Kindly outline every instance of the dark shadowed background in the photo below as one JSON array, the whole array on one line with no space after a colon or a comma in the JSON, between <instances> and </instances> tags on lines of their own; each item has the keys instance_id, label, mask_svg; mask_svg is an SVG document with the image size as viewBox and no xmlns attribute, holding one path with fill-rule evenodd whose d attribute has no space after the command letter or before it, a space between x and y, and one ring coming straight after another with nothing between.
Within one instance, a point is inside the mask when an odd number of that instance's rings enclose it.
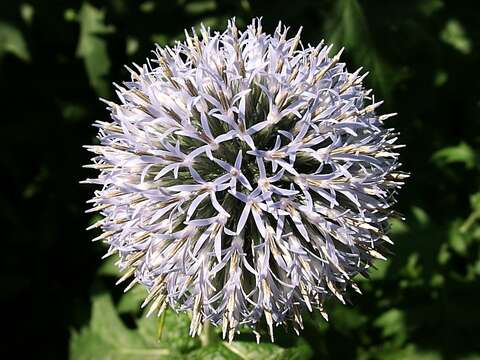
<instances>
[{"instance_id":1,"label":"dark shadowed background","mask_svg":"<svg viewBox=\"0 0 480 360\"><path fill-rule=\"evenodd\" d=\"M480 65L480 1L420 0L416 1L336 0L257 1L249 0L80 1L2 0L0 4L0 94L2 191L0 201L2 227L0 271L2 335L0 353L30 353L34 359L108 359L152 359L173 357L247 359L263 358L384 359L480 359L479 331L480 267L480 77L477 72ZM277 346L265 344L251 347L249 335L232 347L219 342L202 349L198 341L187 338L184 318L167 315L160 342L157 338L156 320L146 320L137 312L141 289L126 298L115 284L111 263L101 266L104 247L90 242L96 233L84 230L93 219L85 203L94 189L78 182L95 173L80 166L89 162L89 155L81 146L95 142L96 129L91 126L92 121L109 117L98 97L114 99L111 83L129 79L123 64L142 63L156 43L166 45L183 38L183 29L203 23L220 30L233 15L243 27L255 16L263 16L264 28L271 33L279 20L292 27L292 34L302 24L304 42L316 44L323 38L347 49L343 57L351 71L362 65L370 73L366 84L374 88L377 99L384 98L383 112L399 112L389 124L401 131L403 169L413 174L398 198L397 208L406 216L406 222L392 221L395 256L387 262L379 262L370 279L359 281L364 294L351 296L353 305L343 306L332 300L328 305L331 320L327 324L318 313L307 315L306 328L301 338L281 337Z\"/></svg>"}]
</instances>

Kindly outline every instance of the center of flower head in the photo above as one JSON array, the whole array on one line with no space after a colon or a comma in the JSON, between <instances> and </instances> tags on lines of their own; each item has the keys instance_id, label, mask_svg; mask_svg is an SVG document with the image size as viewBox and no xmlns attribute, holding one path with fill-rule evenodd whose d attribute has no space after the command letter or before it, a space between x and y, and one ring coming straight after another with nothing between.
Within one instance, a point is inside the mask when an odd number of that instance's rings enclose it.
<instances>
[{"instance_id":1,"label":"center of flower head","mask_svg":"<svg viewBox=\"0 0 480 360\"><path fill-rule=\"evenodd\" d=\"M230 342L242 323L254 329L264 317L273 340L273 325L292 321L297 330L302 328L301 312L304 308L321 310L326 296L333 295L343 302L348 285L354 288L353 275L366 271L389 238L384 234L393 193L401 186L405 175L398 172L396 136L391 129L383 129L383 122L388 116L379 117L374 112L379 103L364 106L371 96L363 87L359 71L350 74L337 55L329 57L330 47L301 45L300 34L288 39L288 29L279 25L272 35L264 34L259 20L255 20L241 33L232 20L224 33L214 33L202 26L201 37L187 34L186 41L171 48L157 48L155 60L138 69L120 91L121 105L109 103L112 122L99 122L101 145L89 147L96 155L93 166L101 170L99 178L91 181L104 187L94 195L95 208L105 217L96 226L102 227L111 252L120 253L120 266L148 288L153 311L161 312L169 304L178 311L192 311L191 335L197 334L204 320L221 326Z\"/></svg>"}]
</instances>

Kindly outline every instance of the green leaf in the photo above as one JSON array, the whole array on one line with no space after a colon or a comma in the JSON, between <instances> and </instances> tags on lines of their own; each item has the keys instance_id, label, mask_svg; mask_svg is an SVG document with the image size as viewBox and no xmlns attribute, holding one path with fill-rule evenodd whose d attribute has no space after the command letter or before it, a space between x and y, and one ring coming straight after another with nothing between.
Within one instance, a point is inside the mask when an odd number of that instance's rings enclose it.
<instances>
[{"instance_id":1,"label":"green leaf","mask_svg":"<svg viewBox=\"0 0 480 360\"><path fill-rule=\"evenodd\" d=\"M163 325L159 323L160 319L153 317L147 318L143 315L137 322L139 332L149 346L156 346L167 347L173 351L180 353L187 353L199 347L200 347L200 341L198 337L193 338L189 336L190 320L187 314L178 314L171 310L167 310L166 313ZM159 325L162 325L163 328L160 339L158 339L158 329Z\"/></svg>"},{"instance_id":2,"label":"green leaf","mask_svg":"<svg viewBox=\"0 0 480 360\"><path fill-rule=\"evenodd\" d=\"M467 54L471 53L472 47L472 43L470 39L467 35L461 23L457 20L451 18L446 24L440 35L441 39L446 43L450 45L463 54Z\"/></svg>"},{"instance_id":3,"label":"green leaf","mask_svg":"<svg viewBox=\"0 0 480 360\"><path fill-rule=\"evenodd\" d=\"M480 192L474 194L470 196L470 204L472 209L472 213L469 216L464 222L461 226L459 230L461 234L463 234L469 231L473 226L480 218Z\"/></svg>"},{"instance_id":4,"label":"green leaf","mask_svg":"<svg viewBox=\"0 0 480 360\"><path fill-rule=\"evenodd\" d=\"M452 249L457 253L461 255L466 255L468 243L468 240L462 232L461 229L461 221L456 220L451 223L449 228L448 237L449 243Z\"/></svg>"},{"instance_id":5,"label":"green leaf","mask_svg":"<svg viewBox=\"0 0 480 360\"><path fill-rule=\"evenodd\" d=\"M109 95L109 83L106 78L110 69L110 61L107 49L107 43L103 36L113 32L113 27L105 25L105 15L104 11L98 9L86 2L84 2L78 15L78 20L80 24L80 36L76 55L84 59L86 70L91 85L101 97Z\"/></svg>"},{"instance_id":6,"label":"green leaf","mask_svg":"<svg viewBox=\"0 0 480 360\"><path fill-rule=\"evenodd\" d=\"M407 233L410 231L409 227L406 223L406 222L399 219L393 218L395 219L390 219L389 223L390 225L390 233L394 236L399 236Z\"/></svg>"},{"instance_id":7,"label":"green leaf","mask_svg":"<svg viewBox=\"0 0 480 360\"><path fill-rule=\"evenodd\" d=\"M385 337L394 337L397 343L402 343L406 340L407 336L406 321L405 313L400 309L392 308L384 313L379 317L375 320L374 325L377 327L382 328L382 335Z\"/></svg>"},{"instance_id":8,"label":"green leaf","mask_svg":"<svg viewBox=\"0 0 480 360\"><path fill-rule=\"evenodd\" d=\"M403 270L403 272L406 276L408 278L412 279L416 279L420 278L421 273L422 269L419 263L419 254L415 252L416 253L412 253L408 256L406 264Z\"/></svg>"},{"instance_id":9,"label":"green leaf","mask_svg":"<svg viewBox=\"0 0 480 360\"><path fill-rule=\"evenodd\" d=\"M468 170L474 168L476 161L476 155L472 148L467 144L462 142L455 146L447 147L437 151L433 154L432 159L436 164L441 166L453 163L463 163Z\"/></svg>"},{"instance_id":10,"label":"green leaf","mask_svg":"<svg viewBox=\"0 0 480 360\"><path fill-rule=\"evenodd\" d=\"M141 11L145 13L150 13L154 11L156 7L156 5L154 1L146 1L142 3L141 3L139 7L140 11Z\"/></svg>"},{"instance_id":11,"label":"green leaf","mask_svg":"<svg viewBox=\"0 0 480 360\"><path fill-rule=\"evenodd\" d=\"M30 4L26 3L22 3L20 6L20 12L21 16L25 23L26 23L29 25L31 25L34 15L35 11L34 12L34 7Z\"/></svg>"},{"instance_id":12,"label":"green leaf","mask_svg":"<svg viewBox=\"0 0 480 360\"><path fill-rule=\"evenodd\" d=\"M172 358L172 351L167 348L155 347L150 346L139 332L127 328L118 316L116 312L110 296L106 294L94 296L92 308L92 314L89 326L82 329L79 333L73 332L70 344L70 360L140 360L149 359Z\"/></svg>"},{"instance_id":13,"label":"green leaf","mask_svg":"<svg viewBox=\"0 0 480 360\"><path fill-rule=\"evenodd\" d=\"M429 225L430 221L430 219L426 211L419 207L415 206L413 206L411 210L414 218L419 226L421 228L425 228Z\"/></svg>"},{"instance_id":14,"label":"green leaf","mask_svg":"<svg viewBox=\"0 0 480 360\"><path fill-rule=\"evenodd\" d=\"M269 343L262 343L258 344L253 342L235 341L231 343L225 342L218 342L190 353L187 359L194 360L221 360L225 359L232 360L254 360L258 359L267 360L304 360L312 357L312 351L306 342L299 340L297 346L290 348L283 348L275 344Z\"/></svg>"},{"instance_id":15,"label":"green leaf","mask_svg":"<svg viewBox=\"0 0 480 360\"><path fill-rule=\"evenodd\" d=\"M190 2L185 5L185 11L190 14L194 15L198 15L206 12L210 12L216 10L216 5L215 1L211 0L206 0L201 1L198 1Z\"/></svg>"},{"instance_id":16,"label":"green leaf","mask_svg":"<svg viewBox=\"0 0 480 360\"><path fill-rule=\"evenodd\" d=\"M442 0L421 0L419 3L418 7L421 13L422 13L427 16L430 16L444 7L444 4Z\"/></svg>"},{"instance_id":17,"label":"green leaf","mask_svg":"<svg viewBox=\"0 0 480 360\"><path fill-rule=\"evenodd\" d=\"M97 271L98 276L99 275L111 277L117 277L121 274L119 269L115 264L115 263L118 259L114 254L107 259L105 260Z\"/></svg>"},{"instance_id":18,"label":"green leaf","mask_svg":"<svg viewBox=\"0 0 480 360\"><path fill-rule=\"evenodd\" d=\"M442 355L438 352L434 351L427 351L418 349L414 344L409 344L403 347L395 346L390 343L386 342L381 347L377 348L373 348L361 359L371 359L394 360L402 360L406 359L411 360L441 360L443 359Z\"/></svg>"},{"instance_id":19,"label":"green leaf","mask_svg":"<svg viewBox=\"0 0 480 360\"><path fill-rule=\"evenodd\" d=\"M373 262L375 267L372 267L369 271L370 279L365 279L361 281L370 281L381 280L385 278L387 274L388 270L389 267L391 263L386 261L381 260L377 260Z\"/></svg>"},{"instance_id":20,"label":"green leaf","mask_svg":"<svg viewBox=\"0 0 480 360\"><path fill-rule=\"evenodd\" d=\"M128 36L126 39L126 54L130 56L134 54L138 51L140 45L138 39L134 37Z\"/></svg>"},{"instance_id":21,"label":"green leaf","mask_svg":"<svg viewBox=\"0 0 480 360\"><path fill-rule=\"evenodd\" d=\"M82 105L74 103L64 103L66 104L62 104L61 108L62 114L63 119L69 122L77 122L87 117L88 111L86 107Z\"/></svg>"},{"instance_id":22,"label":"green leaf","mask_svg":"<svg viewBox=\"0 0 480 360\"><path fill-rule=\"evenodd\" d=\"M477 211L479 211L480 209L480 192L479 192L470 196L470 204L472 208L472 210Z\"/></svg>"},{"instance_id":23,"label":"green leaf","mask_svg":"<svg viewBox=\"0 0 480 360\"><path fill-rule=\"evenodd\" d=\"M345 46L347 50L352 56L356 64L364 67L365 71L370 71L373 76L372 81L384 94L388 96L394 83L399 79L398 72L394 73L381 58L375 49L370 33L367 21L362 8L357 0L339 0L336 4L334 12L335 16L329 17L325 24L325 32L329 41L335 45L337 49L340 47Z\"/></svg>"},{"instance_id":24,"label":"green leaf","mask_svg":"<svg viewBox=\"0 0 480 360\"><path fill-rule=\"evenodd\" d=\"M26 43L22 34L17 28L5 22L0 22L0 60L5 54L10 53L14 55L20 59L24 61L30 61L30 54L27 48Z\"/></svg>"},{"instance_id":25,"label":"green leaf","mask_svg":"<svg viewBox=\"0 0 480 360\"><path fill-rule=\"evenodd\" d=\"M474 353L470 354L465 356L459 357L459 360L480 360L480 354L472 354Z\"/></svg>"},{"instance_id":26,"label":"green leaf","mask_svg":"<svg viewBox=\"0 0 480 360\"><path fill-rule=\"evenodd\" d=\"M136 285L122 296L117 304L117 308L119 313L137 313L140 309L142 303L146 297L148 293L145 287L141 285Z\"/></svg>"},{"instance_id":27,"label":"green leaf","mask_svg":"<svg viewBox=\"0 0 480 360\"><path fill-rule=\"evenodd\" d=\"M435 75L434 81L434 85L437 87L441 87L442 86L447 82L449 77L447 72L443 71L444 70L439 70Z\"/></svg>"},{"instance_id":28,"label":"green leaf","mask_svg":"<svg viewBox=\"0 0 480 360\"><path fill-rule=\"evenodd\" d=\"M216 344L201 348L189 354L185 359L192 360L243 360L250 359L247 357L243 357L234 353L221 343Z\"/></svg>"},{"instance_id":29,"label":"green leaf","mask_svg":"<svg viewBox=\"0 0 480 360\"><path fill-rule=\"evenodd\" d=\"M345 306L336 304L336 306L333 306L330 313L332 326L342 334L347 334L351 331L360 328L368 322L368 317L357 309L353 308L349 308Z\"/></svg>"},{"instance_id":30,"label":"green leaf","mask_svg":"<svg viewBox=\"0 0 480 360\"><path fill-rule=\"evenodd\" d=\"M217 341L206 347L201 347L199 338L193 338L188 335L190 319L186 314L177 314L170 310L165 313L162 336L159 340L157 334L160 319L154 317L150 318L142 317L137 322L137 329L133 330L127 328L117 314L114 306L109 295L104 294L93 297L92 315L89 326L83 328L79 333L73 332L70 344L70 356L72 360L147 359L239 359L243 360L248 359L285 359L309 359L312 355L311 350L307 343L300 339L295 347L285 348L275 344L267 343L257 344L253 342L240 341L231 343Z\"/></svg>"}]
</instances>

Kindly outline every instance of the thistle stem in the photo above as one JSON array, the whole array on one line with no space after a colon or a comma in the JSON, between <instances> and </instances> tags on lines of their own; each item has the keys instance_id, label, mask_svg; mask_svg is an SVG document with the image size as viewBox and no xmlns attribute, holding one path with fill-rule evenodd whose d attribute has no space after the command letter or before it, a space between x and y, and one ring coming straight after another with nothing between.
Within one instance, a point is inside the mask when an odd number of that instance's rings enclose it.
<instances>
[{"instance_id":1,"label":"thistle stem","mask_svg":"<svg viewBox=\"0 0 480 360\"><path fill-rule=\"evenodd\" d=\"M206 347L213 343L216 339L216 335L209 321L206 321L203 326L202 332L200 335L200 339L201 345L202 347Z\"/></svg>"}]
</instances>

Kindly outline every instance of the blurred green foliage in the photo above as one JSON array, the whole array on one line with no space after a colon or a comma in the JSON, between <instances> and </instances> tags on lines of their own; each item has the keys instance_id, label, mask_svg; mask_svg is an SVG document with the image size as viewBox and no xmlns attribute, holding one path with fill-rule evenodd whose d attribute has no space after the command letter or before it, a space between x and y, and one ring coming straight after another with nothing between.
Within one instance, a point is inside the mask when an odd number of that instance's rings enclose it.
<instances>
[{"instance_id":1,"label":"blurred green foliage","mask_svg":"<svg viewBox=\"0 0 480 360\"><path fill-rule=\"evenodd\" d=\"M0 278L3 287L0 297L7 322L3 325L10 338L1 348L0 353L35 353L35 358L110 359L284 359L331 358L352 359L480 359L478 299L480 295L480 77L474 74L480 62L480 24L478 17L480 2L472 0L425 0L411 1L339 0L255 1L249 0L77 1L3 0L0 5L0 91L2 102L2 162L4 190L0 199L1 218L5 221ZM263 16L264 28L270 32L280 19L295 30L302 25L304 43L316 44L323 38L346 50L344 57L351 71L361 66L370 73L366 84L373 87L377 96L386 99L383 112L400 112L389 124L402 132L404 169L413 175L398 198L398 207L407 220L391 222L395 256L385 262L378 262L367 280L358 278L363 295L352 295L351 305L343 306L333 300L327 305L331 321L325 322L318 313L306 314L305 329L300 338L279 330L278 343L270 344L264 336L261 345L255 345L253 336L244 333L231 345L218 340L209 343L188 337L188 318L169 312L161 320L142 317L139 307L144 291L137 288L126 294L114 284L115 267L100 260L102 248L89 242L92 235L83 230L91 219L82 212L92 189L77 184L91 173L80 168L90 157L80 146L94 142L95 129L89 124L108 115L97 97L114 98L112 81L120 82L128 77L124 64L144 62L155 42L165 46L183 38L183 29L202 23L221 30L232 15L244 26L255 16Z\"/></svg>"}]
</instances>

